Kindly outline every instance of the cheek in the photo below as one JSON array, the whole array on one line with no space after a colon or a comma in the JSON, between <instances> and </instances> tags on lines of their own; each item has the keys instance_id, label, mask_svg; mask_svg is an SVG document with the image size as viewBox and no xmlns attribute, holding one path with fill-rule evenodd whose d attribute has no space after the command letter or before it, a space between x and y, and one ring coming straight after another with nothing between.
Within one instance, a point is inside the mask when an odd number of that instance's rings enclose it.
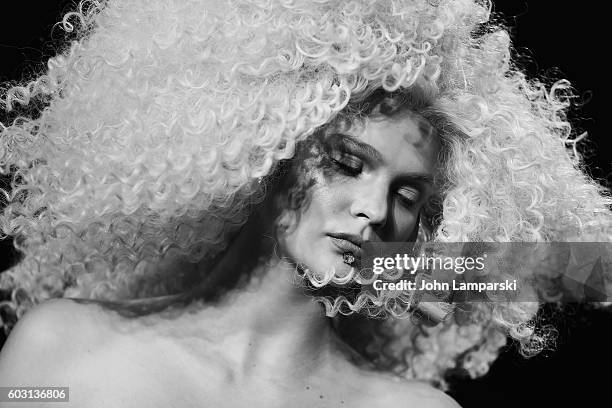
<instances>
[{"instance_id":1,"label":"cheek","mask_svg":"<svg viewBox=\"0 0 612 408\"><path fill-rule=\"evenodd\" d=\"M311 207L321 215L330 215L337 214L342 206L349 200L349 193L354 187L351 178L340 175L326 168L322 168L315 173L313 179L315 182L311 191Z\"/></svg>"},{"instance_id":2,"label":"cheek","mask_svg":"<svg viewBox=\"0 0 612 408\"><path fill-rule=\"evenodd\" d=\"M342 203L346 201L343 197L343 189L335 183L331 183L324 181L318 184L313 188L311 201L308 209L305 214L304 221L319 224L324 223L329 220L329 218L337 216L339 214Z\"/></svg>"},{"instance_id":3,"label":"cheek","mask_svg":"<svg viewBox=\"0 0 612 408\"><path fill-rule=\"evenodd\" d=\"M393 210L393 216L391 220L390 219L392 228L389 232L390 236L384 240L402 242L408 240L417 224L418 218L418 211L408 211L402 208L397 208L400 206L396 206Z\"/></svg>"},{"instance_id":4,"label":"cheek","mask_svg":"<svg viewBox=\"0 0 612 408\"><path fill-rule=\"evenodd\" d=\"M328 232L326 229L339 213L340 195L337 188L325 181L318 181L308 192L309 196L306 205L296 211L287 210L283 211L279 219L281 224L292 225L282 232L284 242L293 247L301 246L303 248L307 247L318 235L323 235Z\"/></svg>"}]
</instances>

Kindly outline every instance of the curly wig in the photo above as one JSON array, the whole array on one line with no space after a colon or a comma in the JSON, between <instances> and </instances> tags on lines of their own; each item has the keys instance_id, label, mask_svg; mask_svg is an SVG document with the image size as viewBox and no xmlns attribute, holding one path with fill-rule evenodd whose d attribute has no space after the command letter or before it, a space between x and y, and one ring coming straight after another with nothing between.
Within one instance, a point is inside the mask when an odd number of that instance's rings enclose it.
<instances>
[{"instance_id":1,"label":"curly wig","mask_svg":"<svg viewBox=\"0 0 612 408\"><path fill-rule=\"evenodd\" d=\"M181 293L194 280L189 266L221 254L231 238L247 220L251 207L266 194L259 179L272 173L279 162L294 156L296 145L336 118L349 103L366 99L377 90L410 92L418 88L431 97L431 107L446 119L435 125L448 141L448 155L444 168L444 183L440 188L441 210L433 222L433 239L442 242L489 241L612 241L609 194L584 173L575 145L577 140L565 115L573 94L566 80L548 87L527 77L510 59L511 42L506 29L490 20L491 4L484 0L83 0L77 10L66 15L60 24L65 30L78 33L68 48L49 60L46 73L20 86L5 87L1 102L8 111L41 105L36 115L18 115L0 128L0 172L12 174L11 190L0 190L4 208L0 218L0 238L13 237L15 248L23 254L21 262L0 275L0 286L13 294L4 305L19 317L35 303L57 296L112 300L135 299ZM545 339L532 325L538 307L533 302L474 306L469 318L451 318L433 327L408 324L405 320L387 319L362 349L376 364L405 377L426 380L444 388L444 372L458 366L475 376L485 373L508 335L518 340L526 354L536 351Z\"/></svg>"}]
</instances>

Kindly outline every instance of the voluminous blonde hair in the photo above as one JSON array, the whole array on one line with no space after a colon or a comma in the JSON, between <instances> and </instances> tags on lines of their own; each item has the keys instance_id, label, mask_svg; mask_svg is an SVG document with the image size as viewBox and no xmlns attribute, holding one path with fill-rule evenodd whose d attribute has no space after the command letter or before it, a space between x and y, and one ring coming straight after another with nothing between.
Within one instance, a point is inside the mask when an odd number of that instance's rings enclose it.
<instances>
[{"instance_id":1,"label":"voluminous blonde hair","mask_svg":"<svg viewBox=\"0 0 612 408\"><path fill-rule=\"evenodd\" d=\"M5 207L0 218L1 237L11 236L24 259L0 276L0 287L12 290L12 298L4 304L20 316L33 304L49 298L70 296L114 300L180 293L191 280L189 265L214 257L226 248L229 238L247 221L250 205L264 194L258 179L271 173L278 161L293 157L296 144L335 118L351 101L360 100L380 88L390 92L423 88L458 136L452 140L441 197L442 209L433 238L439 241L610 241L609 195L582 171L572 131L565 114L571 100L570 84L561 80L548 89L538 80L530 80L511 63L509 33L489 21L491 6L487 1L463 0L225 0L86 0L60 22L64 29L80 33L65 50L48 61L48 71L33 80L5 91L2 102L6 109L43 105L35 117L20 115L0 129L0 170L14 173L10 192L1 190ZM442 386L444 371L459 364L474 376L485 373L509 333L528 351L538 347L538 335L529 324L538 307L531 304L488 304L474 309L475 319L465 324L452 319L431 328L409 326L403 321L387 321L387 338L377 337L369 348L387 368L408 377L429 380Z\"/></svg>"}]
</instances>

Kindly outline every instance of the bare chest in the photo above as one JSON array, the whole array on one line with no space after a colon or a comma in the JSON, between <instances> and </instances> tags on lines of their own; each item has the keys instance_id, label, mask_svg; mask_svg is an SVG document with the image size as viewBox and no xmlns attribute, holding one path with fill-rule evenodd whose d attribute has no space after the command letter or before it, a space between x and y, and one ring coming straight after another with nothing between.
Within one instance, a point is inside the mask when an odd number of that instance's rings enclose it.
<instances>
[{"instance_id":1,"label":"bare chest","mask_svg":"<svg viewBox=\"0 0 612 408\"><path fill-rule=\"evenodd\" d=\"M114 378L110 387L118 388L111 394L117 396L116 407L148 407L215 408L262 407L269 408L280 407L307 408L355 407L366 406L371 407L364 398L363 387L358 386L360 379L351 369L338 372L321 371L307 378L283 378L274 373L261 372L257 377L244 378L225 364L222 358L206 353L195 358L192 353L177 345L161 348L151 344L128 344L118 348L115 353L117 357L123 356L122 361L117 363Z\"/></svg>"}]
</instances>

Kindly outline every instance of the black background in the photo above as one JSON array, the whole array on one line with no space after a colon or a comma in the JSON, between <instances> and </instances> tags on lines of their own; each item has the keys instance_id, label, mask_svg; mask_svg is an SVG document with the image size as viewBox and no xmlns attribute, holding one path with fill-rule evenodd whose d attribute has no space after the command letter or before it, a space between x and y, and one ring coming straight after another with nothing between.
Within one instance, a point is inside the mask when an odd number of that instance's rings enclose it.
<instances>
[{"instance_id":1,"label":"black background","mask_svg":"<svg viewBox=\"0 0 612 408\"><path fill-rule=\"evenodd\" d=\"M603 62L608 59L610 21L603 5L591 2L572 2L573 7L551 7L555 2L506 0L496 2L494 10L504 15L499 19L509 26L519 63L532 76L539 75L548 78L547 83L559 78L569 79L577 90L580 104L573 109L570 116L578 132L587 131L591 141L582 148L591 174L609 186L612 179L612 165L610 161L607 102L610 64ZM541 315L544 322L554 323L559 331L559 337L554 349L546 351L531 359L521 358L512 344L505 348L487 376L477 380L456 377L451 380L453 397L464 407L532 407L553 406L608 406L610 381L606 369L612 369L612 313L602 310L595 310L586 305L571 305L559 310L547 306ZM30 78L44 69L46 61L66 38L61 30L53 26L74 2L47 0L43 1L21 0L0 5L0 82L19 81ZM0 242L0 271L5 269L14 259L9 249L9 242Z\"/></svg>"}]
</instances>

